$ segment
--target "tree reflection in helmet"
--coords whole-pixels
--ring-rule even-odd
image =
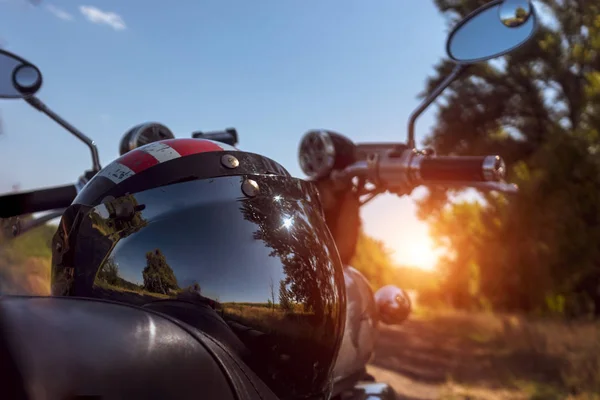
[[[311,183],[290,177],[288,172],[272,160],[255,154],[229,150],[196,153],[163,162],[134,174],[113,186],[104,180],[91,181],[63,217],[54,244],[53,265],[53,294],[60,295],[96,297],[138,305],[175,316],[214,337],[240,356],[251,369],[281,398],[328,398],[331,388],[332,372],[343,332],[345,296],[341,263],[331,235],[325,223],[316,188]],[[234,155],[240,162],[237,168],[225,168],[220,161],[224,154]],[[249,178],[256,183],[258,190],[250,196],[241,189]]]

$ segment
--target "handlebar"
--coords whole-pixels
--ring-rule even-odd
[[[459,157],[445,156],[443,157],[423,157],[415,158],[416,167],[415,172],[419,174],[422,181],[427,182],[460,181],[471,181],[475,182],[498,181],[503,178],[505,169],[504,164],[501,158],[497,156],[465,157]]]
[[[0,218],[6,218],[19,215],[28,214],[50,210],[66,208],[70,205],[77,195],[78,191],[76,185],[68,185],[22,193],[11,194],[0,196]]]
[[[383,187],[392,192],[409,192],[418,185],[466,186],[476,187],[486,190],[496,190],[511,192],[516,190],[514,186],[503,182],[506,170],[504,162],[501,157],[495,155],[474,157],[470,156],[450,156],[436,157],[411,149],[400,150],[402,151],[390,150],[386,152],[372,153],[369,158],[351,164],[342,170],[333,172],[331,178],[336,181],[346,181],[355,177],[366,179],[378,186]]]

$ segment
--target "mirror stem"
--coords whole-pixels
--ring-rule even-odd
[[[452,71],[423,101],[415,111],[411,114],[408,127],[408,137],[407,144],[410,149],[415,149],[415,145],[414,132],[416,120],[429,105],[462,73],[466,70],[469,64],[456,64]]]
[[[92,157],[93,169],[96,173],[101,170],[98,151],[94,141],[88,137],[46,106],[41,100],[34,96],[30,96],[23,99],[39,111],[45,114],[79,139],[87,145],[91,152]]]

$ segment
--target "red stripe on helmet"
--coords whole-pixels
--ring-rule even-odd
[[[139,173],[155,165],[159,164],[159,160],[147,153],[141,150],[135,149],[125,154],[115,161],[123,165],[124,165],[136,173]]]
[[[169,139],[161,141],[161,143],[165,143],[179,153],[183,157],[188,155],[206,152],[223,151],[223,148],[214,142],[209,140],[204,139],[184,138],[179,139]]]

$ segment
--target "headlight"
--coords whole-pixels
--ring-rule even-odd
[[[355,161],[355,146],[353,142],[342,135],[332,131],[326,130],[310,130],[304,134],[300,142],[298,156],[301,169],[310,179],[317,179],[326,177],[335,169],[341,169]]]
[[[174,134],[165,126],[159,123],[153,122],[149,122],[141,124],[135,126],[125,133],[121,140],[119,150],[120,156],[134,149],[142,146],[151,143],[163,140],[175,138]]]

